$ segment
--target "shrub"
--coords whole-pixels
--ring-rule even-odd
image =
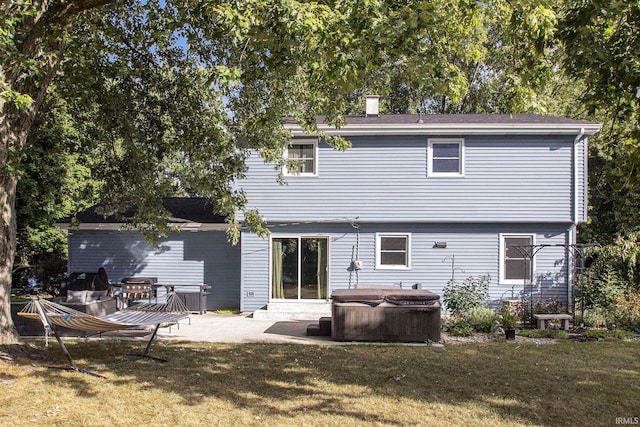
[[[581,294],[577,299],[577,303],[585,303],[578,310],[585,310],[584,323],[589,326],[602,326],[603,320],[607,327],[635,331],[640,325],[640,232],[633,232],[623,236],[619,236],[613,244],[593,249],[590,254],[592,262],[582,280]]]
[[[504,307],[497,313],[497,317],[501,325],[505,329],[515,329],[515,328],[519,321],[518,315],[512,310],[508,307]]]
[[[453,336],[470,336],[473,334],[474,330],[464,318],[452,318],[444,323],[443,329],[448,332]]]
[[[597,328],[606,327],[614,322],[613,319],[613,315],[607,310],[597,307],[599,308],[584,309],[583,321],[585,327],[593,327]]]
[[[567,310],[567,305],[563,302],[558,300],[555,296],[550,299],[545,301],[539,300],[535,303],[534,308],[534,313],[541,313],[554,314],[565,313]]]
[[[455,314],[467,312],[476,307],[479,307],[487,301],[489,296],[488,291],[488,285],[491,278],[487,275],[475,277],[471,276],[466,278],[464,282],[460,283],[452,279],[447,284],[443,290],[443,300],[448,310]]]
[[[497,315],[492,309],[485,307],[475,307],[464,313],[462,313],[462,317],[474,331],[479,332],[483,332],[487,333],[490,332],[492,326],[495,321],[498,320]]]
[[[584,282],[583,289],[583,295],[585,307],[600,307],[610,309],[614,306],[615,301],[624,297],[624,287],[622,281],[618,272],[614,270],[612,266],[604,266],[592,272]]]
[[[612,244],[594,248],[590,253],[591,258],[593,261],[588,270],[591,277],[599,281],[604,279],[622,289],[635,289],[640,291],[640,231],[634,231],[623,235],[619,235]],[[614,280],[609,280],[608,276],[613,277]]]
[[[490,332],[492,325],[498,318],[497,314],[492,309],[485,307],[474,307],[468,311],[453,315],[443,323],[443,329],[455,336],[467,336],[471,335],[475,332],[481,332],[486,333]]]
[[[629,331],[636,331],[640,326],[640,293],[634,289],[624,292],[620,291],[615,294],[617,296],[610,299],[604,299],[596,305],[584,309],[583,323],[589,327],[605,327],[611,329],[621,329]]]
[[[640,291],[633,289],[626,292],[623,298],[614,301],[614,306],[613,315],[616,328],[634,332],[638,331],[640,328]]]

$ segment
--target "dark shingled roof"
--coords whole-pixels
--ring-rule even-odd
[[[224,217],[213,213],[214,205],[209,200],[202,198],[177,197],[175,198],[163,198],[162,202],[165,209],[170,212],[171,222],[213,223],[225,223]],[[96,205],[76,214],[75,217],[80,223],[121,223],[122,221],[112,216],[105,218],[95,210],[101,205]],[[135,213],[136,209],[132,208],[123,213],[125,218],[131,218]],[[70,223],[72,219],[70,216],[59,221],[59,223]]]
[[[392,124],[396,125],[403,124],[415,124],[422,120],[425,125],[434,124],[509,124],[517,125],[518,124],[527,125],[533,124],[548,125],[560,124],[573,125],[579,125],[592,123],[587,121],[545,115],[527,114],[516,114],[514,115],[502,114],[397,114],[393,115],[389,114],[382,114],[377,116],[353,115],[344,116],[347,125],[361,125],[366,124],[377,125]],[[283,124],[296,124],[296,122],[292,117],[288,117],[283,120]],[[316,116],[317,124],[325,124],[325,120],[326,116]]]

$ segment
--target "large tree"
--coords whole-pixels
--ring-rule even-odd
[[[603,123],[603,130],[591,141],[590,198],[592,207],[590,224],[583,228],[585,238],[604,244],[612,244],[618,235],[631,235],[631,241],[640,229],[640,196],[637,187],[640,177],[640,2],[627,0],[615,1],[570,1],[559,23],[557,35],[565,53],[564,67],[569,75],[583,84],[584,89],[580,95],[585,109]]]
[[[330,122],[338,126],[346,106],[345,95],[360,89],[373,69],[421,55],[429,57],[415,65],[424,79],[435,83],[446,92],[461,80],[457,69],[448,65],[448,52],[465,50],[478,5],[468,1],[388,1],[361,0],[314,2],[286,0],[243,0],[109,1],[21,0],[0,3],[0,237],[0,344],[17,340],[10,316],[9,289],[16,242],[16,187],[24,168],[23,160],[40,150],[44,159],[54,151],[31,131],[50,86],[55,88],[56,105],[64,107],[77,138],[69,155],[78,154],[90,171],[98,199],[105,202],[104,213],[112,213],[132,205],[139,207],[133,225],[149,233],[166,231],[166,213],[162,209],[159,197],[171,193],[196,194],[212,199],[232,225],[236,211],[245,205],[244,194],[235,191],[231,183],[244,174],[244,160],[250,150],[256,150],[267,160],[282,165],[282,149],[289,135],[281,128],[281,116],[291,115],[309,130],[313,130],[315,114],[326,114]],[[245,212],[245,218],[256,231],[262,231],[258,212]],[[344,140],[332,139],[337,149],[347,148]]]
[[[368,90],[382,94],[383,108],[390,113],[494,113],[547,112],[552,106],[557,112],[556,100],[550,93],[560,82],[564,83],[564,73],[558,67],[562,53],[558,48],[554,33],[557,23],[555,4],[546,0],[519,2],[497,0],[483,3],[473,16],[463,15],[453,17],[457,22],[464,25],[467,30],[464,34],[455,34],[467,48],[463,50],[449,49],[445,50],[446,64],[437,63],[428,55],[410,56],[378,68],[367,83]],[[440,39],[451,40],[446,28],[436,34]],[[430,73],[444,78],[422,78],[430,66],[435,69]]]
[[[11,277],[16,241],[16,220],[15,203],[17,183],[20,176],[20,160],[28,149],[27,138],[34,120],[50,84],[57,72],[64,49],[66,29],[71,19],[86,10],[104,5],[109,1],[86,1],[73,2],[29,1],[0,3],[0,54],[0,342],[12,342],[16,340],[15,331],[12,324],[9,305]]]

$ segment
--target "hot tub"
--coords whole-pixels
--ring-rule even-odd
[[[422,290],[391,288],[358,288],[334,290],[332,294],[332,339],[340,341],[377,341],[410,342],[440,341],[440,319],[441,307],[439,295],[427,290]]]

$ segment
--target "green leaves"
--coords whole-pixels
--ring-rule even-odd
[[[50,40],[66,43],[66,61],[60,65],[55,96],[68,101],[71,128],[75,129],[78,159],[91,156],[89,168],[98,199],[112,200],[115,207],[139,203],[156,213],[151,202],[162,195],[202,195],[214,199],[228,218],[246,202],[243,195],[235,192],[230,183],[244,176],[244,159],[252,149],[279,168],[283,163],[283,149],[291,135],[280,126],[282,117],[291,116],[309,133],[318,131],[314,117],[325,114],[327,123],[340,127],[351,100],[367,92],[378,92],[387,111],[498,112],[560,111],[573,105],[558,95],[564,76],[559,66],[561,59],[575,78],[593,83],[593,102],[586,103],[594,113],[606,103],[616,107],[615,116],[636,120],[637,100],[637,74],[637,8],[630,2],[579,4],[568,7],[545,0],[476,2],[465,0],[387,2],[378,0],[319,2],[260,0],[227,1],[203,0],[148,2],[138,0],[84,13],[75,20],[68,37],[57,38],[52,33],[35,56],[20,58],[20,70],[33,81],[39,80],[38,65],[52,54]],[[15,52],[16,34],[24,34],[25,17],[33,11],[30,2],[11,2],[13,9],[1,23],[0,42],[5,59]],[[636,134],[630,125],[623,146],[629,162],[640,161]],[[6,98],[16,105],[29,106],[27,92],[3,87]],[[345,139],[326,138],[337,150],[349,148]],[[352,112],[360,113],[362,105],[352,102]],[[569,89],[566,98],[575,97],[579,89]],[[596,103],[596,93],[604,94],[600,103]]]
[[[640,85],[640,39],[637,31],[640,26],[640,6],[634,1],[625,1],[580,3],[568,8],[565,16],[559,26],[559,34],[566,47],[570,59],[565,65],[575,76],[584,79],[588,86],[587,99],[592,103],[609,102],[622,105],[616,112],[624,117],[631,114],[638,106],[638,99],[634,96]]]
[[[586,113],[603,123],[603,129],[596,137],[590,139],[591,154],[593,158],[590,173],[592,223],[584,227],[585,235],[600,242],[611,241],[616,234],[638,230],[637,204],[640,199],[635,188],[640,177],[640,100],[637,94],[640,87],[640,4],[636,1],[615,1],[569,2],[558,25],[558,39],[564,48],[565,54],[563,65],[569,75],[584,88],[579,96]]]

